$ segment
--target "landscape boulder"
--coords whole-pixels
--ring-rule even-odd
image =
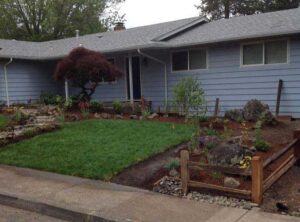
[[[213,165],[230,166],[235,166],[239,165],[240,161],[246,156],[252,156],[252,154],[250,150],[241,146],[238,144],[225,144],[224,143],[214,147],[208,151],[207,157],[209,164]]]
[[[268,114],[268,118],[272,118],[272,114],[271,113],[267,104],[265,104],[258,100],[251,100],[247,102],[243,109],[243,116],[245,120],[255,122],[261,117],[263,113]],[[269,116],[270,114],[271,116]]]
[[[224,180],[224,187],[233,188],[235,189],[239,187],[240,186],[240,182],[234,178],[230,177],[225,177]]]
[[[243,109],[232,109],[234,110],[229,110],[225,112],[225,118],[235,121],[240,121],[244,119],[243,116]]]

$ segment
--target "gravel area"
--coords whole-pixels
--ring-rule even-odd
[[[220,206],[239,208],[250,210],[255,207],[258,207],[258,205],[246,200],[229,197],[216,195],[206,194],[208,193],[202,193],[194,191],[187,194],[189,195],[185,196],[184,197],[181,187],[181,182],[179,178],[164,177],[163,179],[154,186],[153,191],[163,194],[175,196],[201,202],[203,203],[216,204]]]

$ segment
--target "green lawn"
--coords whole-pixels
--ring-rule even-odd
[[[125,168],[130,166],[156,153],[162,152],[169,147],[180,143],[189,139],[192,132],[192,126],[186,124],[178,125],[167,123],[140,121],[106,120],[91,120],[81,122],[65,124],[62,130],[42,135],[14,144],[8,146],[0,152],[0,163],[5,164],[50,171],[65,174],[90,178],[107,180]]]
[[[0,129],[5,127],[7,125],[8,121],[7,117],[2,115],[0,115]]]

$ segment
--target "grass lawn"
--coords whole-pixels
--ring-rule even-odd
[[[5,127],[7,125],[8,121],[7,117],[2,115],[0,115],[0,129]]]
[[[161,152],[169,147],[180,143],[189,139],[192,132],[192,126],[187,124],[175,125],[167,123],[140,121],[106,120],[90,120],[81,122],[65,124],[62,130],[42,135],[11,145],[0,151],[0,163],[5,164],[50,171],[59,173],[96,179],[101,179],[108,180],[114,175],[126,168],[157,153]]]

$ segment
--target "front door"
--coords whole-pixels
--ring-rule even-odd
[[[136,57],[132,57],[132,69],[133,87],[133,99],[136,100],[140,100],[141,98],[141,90],[140,71],[140,59],[137,55]],[[130,99],[130,89],[129,70],[129,60],[127,57],[126,62],[126,66],[127,92],[127,98]]]

